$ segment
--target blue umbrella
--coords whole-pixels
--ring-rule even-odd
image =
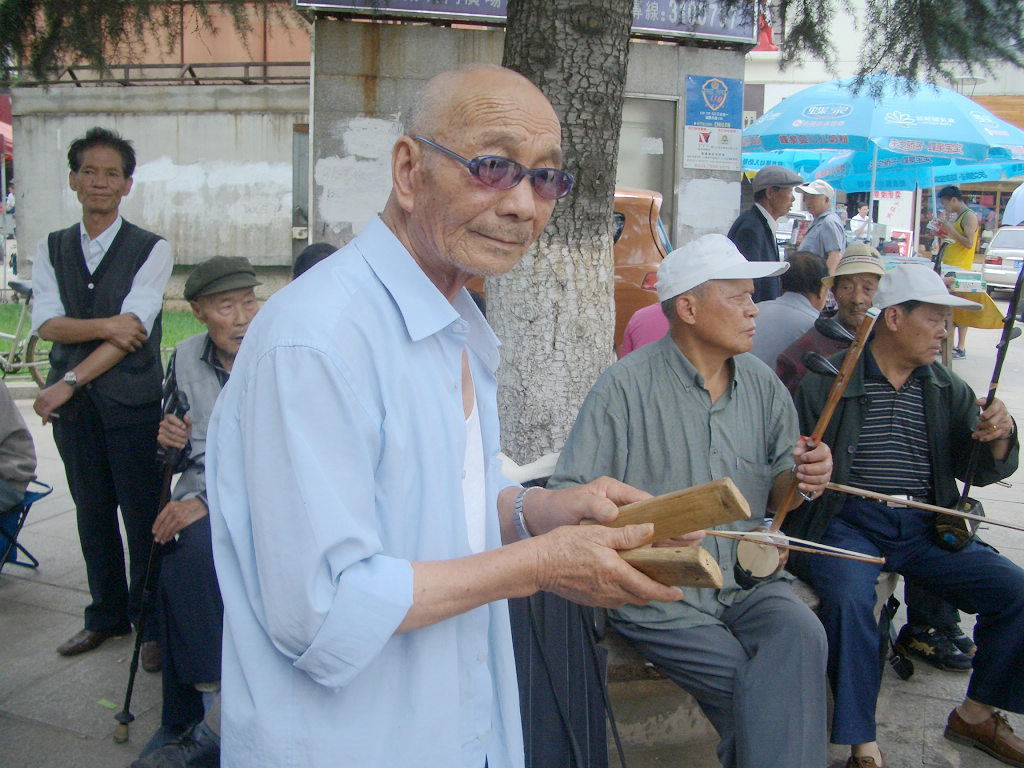
[[[747,172],[755,172],[768,165],[778,165],[803,175],[806,179],[810,179],[810,173],[821,166],[836,154],[835,152],[819,150],[775,150],[777,151],[743,152],[742,157],[742,171]]]
[[[872,153],[875,148],[895,153],[977,161],[1024,160],[1024,131],[998,118],[970,99],[947,89],[886,74],[868,76],[859,92],[854,93],[855,78],[849,78],[809,87],[783,100],[743,131],[742,146],[754,152],[783,149],[844,149]]]
[[[876,157],[875,153],[847,151],[836,153],[809,174],[809,178],[826,180],[835,188],[848,192],[872,190],[881,190],[911,190],[917,187],[940,186],[988,181],[1014,177],[1024,172],[1024,161],[988,162],[981,163],[920,155],[902,155],[879,150]]]

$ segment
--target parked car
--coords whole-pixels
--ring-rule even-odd
[[[998,229],[993,236],[985,252],[982,274],[990,290],[1012,290],[1024,260],[1024,226],[1006,226]]]
[[[655,289],[658,266],[671,250],[670,241],[659,215],[663,198],[657,191],[620,187],[616,187],[613,208],[615,331],[614,339],[615,349],[619,349],[625,327],[634,312],[658,300]],[[483,295],[483,278],[473,278],[466,286]]]
[[[616,187],[614,203],[614,247],[615,349],[619,350],[626,325],[636,311],[658,300],[655,289],[658,266],[672,249],[667,233],[660,218],[660,210],[663,198],[660,193],[650,190]]]

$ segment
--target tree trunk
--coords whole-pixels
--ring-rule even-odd
[[[509,274],[487,281],[488,318],[502,342],[502,363],[498,376],[503,450],[520,464],[561,449],[583,399],[599,375],[613,360],[614,307],[613,302],[612,218],[617,156],[633,0],[509,0],[503,64],[525,75],[547,95],[563,123],[562,141],[566,168],[577,178],[573,194],[558,203],[551,220],[538,242]]]

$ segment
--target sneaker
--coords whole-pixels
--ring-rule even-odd
[[[966,353],[965,349],[956,348],[954,347],[951,355],[952,359],[957,359],[957,360],[966,358]]]
[[[933,627],[913,627],[908,624],[902,628],[894,645],[895,649],[905,655],[910,654],[918,657],[941,669],[948,671],[967,672],[972,669],[972,658],[966,655],[957,647],[946,633]]]
[[[973,658],[976,652],[977,647],[973,640],[962,631],[959,625],[955,625],[940,629],[962,653],[967,656]]]

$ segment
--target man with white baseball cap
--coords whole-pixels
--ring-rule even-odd
[[[793,188],[804,182],[801,176],[781,166],[769,164],[758,171],[752,181],[754,205],[740,214],[735,220],[728,231],[728,237],[748,261],[775,262],[781,261],[776,235],[778,223],[789,211],[794,200]],[[754,303],[776,299],[782,292],[778,277],[755,278]]]
[[[952,306],[970,309],[974,303],[949,294],[941,278],[925,265],[902,265],[882,276],[873,303],[881,312],[873,336],[850,375],[848,385],[822,440],[833,448],[835,482],[951,508],[960,499],[955,479],[965,477],[974,445],[981,442],[973,485],[983,486],[1009,476],[1017,469],[1019,448],[1015,423],[999,399],[979,414],[980,400],[964,381],[937,361]],[[996,707],[1024,714],[1024,570],[975,538],[956,550],[939,545],[934,515],[829,490],[813,504],[788,516],[784,529],[790,534],[885,557],[885,570],[899,572],[960,609],[978,614],[974,640],[978,644],[965,700],[949,714],[945,737],[980,749],[1011,765],[1024,767],[1024,741],[1017,737]],[[832,742],[852,746],[848,768],[874,768],[885,765],[876,737],[875,711],[880,679],[874,585],[882,566],[823,558],[790,558],[789,566],[813,585],[822,599],[819,614],[829,638],[829,675],[834,698]],[[806,375],[795,395],[802,429],[812,428],[824,408],[833,379],[813,373]],[[838,366],[843,354],[831,358]]]
[[[809,495],[821,493],[830,477],[831,453],[823,443],[810,448],[799,438],[795,409],[784,387],[772,371],[750,354],[759,311],[751,299],[753,279],[785,272],[787,263],[748,262],[728,238],[710,233],[670,253],[660,266],[656,289],[670,323],[668,335],[621,358],[604,373],[586,398],[547,487],[569,487],[603,475],[619,478],[656,495],[730,476],[750,503],[753,519],[721,527],[743,531],[763,522],[767,510],[777,510],[794,472],[801,491]],[[707,538],[703,544],[722,568],[723,588],[685,589],[683,601],[625,606],[611,614],[612,623],[637,649],[696,698],[721,737],[717,755],[725,768],[773,768],[826,765],[825,637],[820,623],[792,590],[787,576],[778,575],[747,590],[734,582],[735,539]]]
[[[835,270],[846,248],[846,236],[842,222],[832,206],[835,196],[835,189],[823,180],[816,180],[808,184],[796,187],[797,191],[802,192],[805,209],[815,217],[799,245],[800,250],[814,253],[825,260],[831,273]]]

